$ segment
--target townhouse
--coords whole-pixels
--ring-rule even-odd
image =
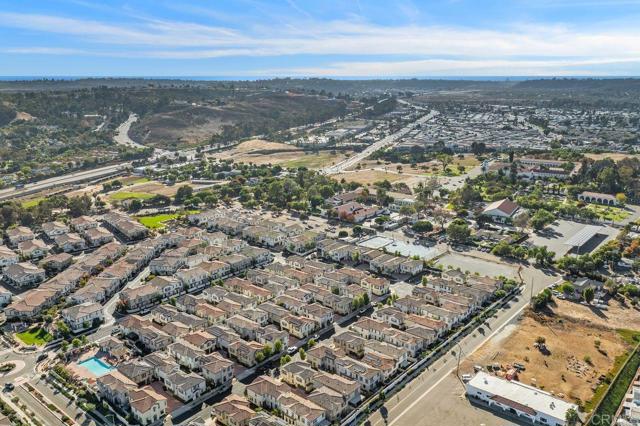
[[[48,254],[49,248],[42,240],[38,239],[33,239],[18,243],[18,251],[24,259],[38,259],[42,258]]]
[[[129,409],[129,393],[138,388],[137,384],[116,370],[112,370],[96,379],[96,384],[100,398],[106,400],[112,404],[123,409]]]
[[[73,256],[66,253],[59,253],[57,254],[51,254],[46,257],[40,262],[40,266],[44,268],[46,271],[53,272],[59,272],[70,266],[73,260]]]
[[[17,319],[30,321],[35,319],[46,309],[54,305],[58,298],[57,292],[54,290],[37,288],[25,292],[20,295],[20,299],[15,300],[10,304],[4,308],[4,312],[7,319]]]
[[[368,343],[368,341],[357,334],[351,331],[345,331],[345,332],[338,334],[333,337],[333,342],[334,346],[340,349],[346,353],[351,354],[359,358],[363,356],[365,352],[365,347]]]
[[[281,328],[286,331],[290,334],[300,339],[304,339],[310,335],[315,331],[317,326],[315,321],[309,318],[302,317],[293,315],[288,315],[281,319],[280,324]]]
[[[224,256],[217,260],[222,262],[227,263],[230,267],[232,273],[237,273],[246,270],[252,266],[252,259],[244,255],[240,254],[229,254],[231,255]]]
[[[122,362],[117,365],[117,370],[139,386],[148,384],[152,382],[154,369],[150,364],[141,359],[135,359]]]
[[[69,326],[74,333],[78,332],[96,325],[104,321],[104,314],[102,305],[94,302],[86,302],[84,303],[66,308],[61,311],[61,315],[66,324]]]
[[[305,392],[309,392],[314,389],[313,378],[316,373],[309,364],[303,361],[294,361],[280,367],[280,380],[294,387],[302,388]]]
[[[212,414],[215,415],[215,420],[225,426],[249,426],[251,420],[256,416],[256,412],[250,408],[250,403],[240,396],[231,394],[220,402],[212,406]]]
[[[128,313],[137,312],[143,310],[148,309],[157,304],[162,300],[163,295],[155,286],[143,285],[138,287],[130,288],[122,290],[119,294],[120,301],[123,303]]]
[[[8,266],[19,262],[19,255],[12,250],[6,246],[0,244],[0,268],[4,268]]]
[[[180,370],[178,370],[166,376],[164,383],[168,390],[182,402],[190,402],[200,397],[206,390],[206,380],[201,376],[195,373],[185,373]]]
[[[156,276],[150,281],[145,285],[155,290],[161,295],[162,301],[178,295],[183,291],[183,285],[177,278],[171,277],[160,276]]]
[[[179,341],[171,344],[166,348],[166,352],[176,360],[178,364],[191,370],[199,370],[202,364],[202,361],[205,355],[205,352],[189,344],[186,344]]]
[[[216,349],[216,337],[204,330],[197,330],[188,333],[180,337],[178,340],[183,342],[202,351],[206,354],[209,354]]]
[[[369,393],[373,392],[383,382],[383,374],[381,370],[364,363],[348,357],[344,356],[335,358],[335,369],[336,373],[351,379],[359,383],[362,391]]]
[[[83,231],[83,235],[87,242],[88,247],[98,247],[113,241],[114,237],[113,234],[106,229],[99,226],[97,227],[90,228]]]
[[[10,246],[15,248],[20,243],[26,241],[32,240],[35,238],[35,234],[28,228],[23,226],[17,226],[17,227],[6,230],[5,233],[7,239]]]
[[[103,221],[106,227],[112,231],[121,234],[127,241],[133,241],[145,238],[148,234],[148,229],[137,221],[124,214],[115,212],[110,212],[103,217]]]
[[[360,388],[359,384],[355,381],[339,375],[333,374],[323,371],[317,371],[312,380],[313,387],[317,389],[324,387],[331,389],[339,393],[347,403],[353,406],[359,403],[361,399]]]
[[[195,267],[184,270],[180,270],[174,275],[183,285],[187,291],[194,291],[205,286],[209,283],[209,275],[207,271],[200,267]]]
[[[74,233],[65,234],[59,235],[54,238],[54,242],[59,249],[65,252],[76,252],[81,251],[86,249],[86,243],[84,239],[78,234]]]
[[[247,342],[241,339],[237,339],[228,345],[228,349],[229,355],[234,358],[240,363],[248,367],[254,366],[257,362],[256,357],[258,352],[262,350],[264,346],[257,342],[253,341]]]
[[[227,317],[227,313],[224,311],[208,303],[202,302],[196,305],[195,310],[195,315],[206,320],[209,325],[213,325],[222,323]]]
[[[51,222],[46,222],[41,225],[42,230],[48,238],[52,239],[56,236],[68,233],[70,228],[62,222],[58,221],[53,221]]]
[[[311,303],[313,304],[304,305],[302,309],[302,315],[315,321],[317,329],[322,329],[332,324],[334,320],[334,315],[333,310],[323,306],[317,303]]]
[[[11,264],[4,269],[4,279],[10,284],[16,287],[21,287],[19,288],[35,285],[45,280],[46,276],[45,270],[27,262],[21,262],[19,263]]]
[[[132,415],[137,422],[143,426],[152,425],[166,415],[167,405],[167,399],[163,396],[159,394],[149,386],[146,386],[140,389],[136,389],[129,392],[129,403]]]
[[[92,217],[83,215],[79,217],[70,219],[70,225],[73,230],[80,233],[88,229],[94,228],[99,226],[99,222]]]
[[[206,380],[210,386],[215,387],[225,385],[230,383],[234,376],[234,363],[220,355],[219,353],[212,353],[204,358],[201,368],[201,374]]]
[[[313,368],[332,372],[336,372],[336,360],[340,354],[335,350],[324,344],[319,344],[307,350],[307,361],[311,364]]]
[[[245,340],[255,340],[257,332],[261,327],[258,323],[243,316],[239,315],[233,315],[226,320],[226,325],[233,330]]]

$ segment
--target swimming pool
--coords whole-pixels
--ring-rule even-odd
[[[95,377],[99,377],[110,372],[115,368],[95,357],[92,357],[88,359],[77,364],[89,370]]]

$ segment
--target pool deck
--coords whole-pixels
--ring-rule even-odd
[[[98,359],[106,364],[111,366],[115,368],[115,365],[108,361],[106,357],[99,356],[99,349],[93,349],[83,354],[75,361],[69,364],[68,367],[70,370],[81,378],[85,379],[91,383],[94,383],[97,378],[98,377],[94,374],[87,368],[79,364],[94,357]]]

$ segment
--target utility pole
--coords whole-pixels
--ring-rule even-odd
[[[531,279],[530,288],[531,286],[530,293],[530,304],[532,307],[533,303],[533,278]]]

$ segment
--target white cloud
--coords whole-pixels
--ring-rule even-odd
[[[321,76],[335,76],[342,77],[361,76],[372,77],[401,76],[406,77],[435,76],[540,76],[563,75],[567,76],[584,75],[604,75],[600,68],[605,66],[610,70],[619,68],[622,70],[608,72],[609,75],[626,75],[627,73],[620,68],[628,65],[640,66],[640,59],[620,58],[589,60],[514,60],[502,59],[496,60],[474,59],[455,60],[443,59],[436,59],[409,61],[342,62],[333,63],[326,67],[314,67],[271,69],[257,72],[262,75]]]
[[[621,63],[640,63],[640,29],[634,27],[578,29],[559,25],[524,24],[504,29],[484,29],[465,27],[408,25],[396,26],[374,25],[360,19],[342,21],[320,22],[310,18],[275,27],[254,26],[246,30],[184,22],[141,18],[120,24],[32,14],[0,13],[0,26],[19,28],[69,36],[75,43],[87,48],[80,50],[98,55],[127,56],[170,59],[195,59],[231,57],[306,55],[343,55],[355,59],[323,67],[289,70],[293,72],[328,75],[403,75],[448,74],[455,70],[477,75],[492,74],[498,75],[575,73],[576,68]],[[71,48],[9,48],[13,53],[72,54]],[[386,57],[390,59],[371,62],[357,61],[364,55]],[[397,61],[398,55],[424,59]]]

